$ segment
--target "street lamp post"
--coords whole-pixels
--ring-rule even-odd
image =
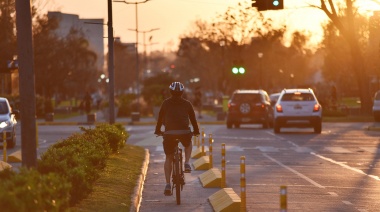
[[[259,66],[260,64],[259,77],[259,88],[262,89],[262,73],[263,75],[262,71],[263,73],[262,66],[262,58],[264,54],[261,52],[259,52],[258,55],[258,57],[260,61],[259,64],[260,62]]]
[[[139,114],[140,110],[140,105],[139,101],[140,97],[139,84],[139,64],[138,47],[138,8],[138,4],[146,3],[147,2],[151,0],[146,0],[139,2],[128,2],[124,0],[125,1],[117,1],[117,0],[113,2],[119,2],[127,4],[135,4],[135,12],[136,18],[135,16],[136,22],[136,43],[135,47],[136,53],[136,87],[137,105],[137,111]]]

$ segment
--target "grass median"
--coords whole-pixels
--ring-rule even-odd
[[[141,169],[145,156],[145,150],[141,147],[129,145],[128,144],[120,150],[118,154],[114,154],[108,159],[106,167],[101,174],[94,187],[93,191],[89,196],[74,207],[69,210],[74,211],[111,211],[115,212],[122,211],[129,211],[131,207],[131,198],[134,192],[134,189],[137,184],[138,178],[141,173]]]

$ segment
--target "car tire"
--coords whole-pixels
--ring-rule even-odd
[[[280,131],[281,127],[279,123],[275,121],[274,123],[273,130],[274,128],[274,133],[280,133]]]
[[[319,122],[314,125],[314,132],[318,134],[320,134],[322,130],[322,124],[320,120]]]

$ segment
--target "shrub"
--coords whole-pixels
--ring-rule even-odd
[[[83,134],[77,133],[72,135],[66,139],[60,141],[48,148],[38,161],[38,166],[37,170],[33,170],[21,169],[19,174],[9,170],[0,172],[0,204],[3,211],[62,211],[84,199],[92,191],[94,183],[99,177],[100,171],[104,169],[106,165],[106,161],[112,152],[116,152],[125,145],[125,142],[129,135],[121,124],[112,125],[104,124],[88,129],[82,128]]]
[[[6,212],[11,211],[63,211],[69,207],[69,196],[70,184],[61,176],[55,173],[50,173],[46,175],[42,175],[34,169],[21,168],[19,174],[9,169],[0,172],[0,200],[1,210]]]

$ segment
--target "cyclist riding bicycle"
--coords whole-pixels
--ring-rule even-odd
[[[191,172],[191,167],[189,163],[192,151],[192,144],[191,140],[193,135],[200,135],[194,110],[192,104],[187,100],[181,97],[185,89],[183,84],[179,82],[173,82],[169,87],[171,96],[163,101],[160,109],[154,135],[163,135],[163,146],[166,157],[164,165],[166,184],[164,192],[165,195],[171,195],[171,189],[170,180],[172,168],[173,156],[175,149],[177,145],[176,140],[178,137],[184,147],[185,157],[185,165],[184,163],[185,172]],[[189,119],[193,127],[193,131],[192,133],[189,124]],[[163,124],[165,128],[164,132],[161,131],[161,127]]]

